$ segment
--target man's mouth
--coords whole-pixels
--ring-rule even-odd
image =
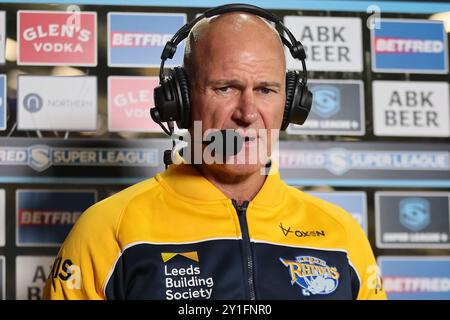
[[[244,136],[243,139],[244,137],[244,142],[251,142],[256,140],[256,137],[254,136]]]

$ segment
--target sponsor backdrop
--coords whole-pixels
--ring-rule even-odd
[[[393,299],[408,300],[406,299],[417,300],[437,300],[441,299],[450,300],[450,257],[428,256],[412,256],[408,257],[402,256],[380,256],[378,260],[383,276],[384,286],[388,294],[389,298]]]
[[[0,11],[0,64],[4,64],[5,62],[5,46],[6,42],[5,31],[5,13],[4,11]]]
[[[97,29],[96,25],[97,19],[96,12],[80,12],[74,15],[70,12],[40,11],[19,11],[17,14],[17,24],[18,28],[17,43],[18,44],[17,51],[18,56],[17,63],[20,65],[62,65],[95,66],[97,63]]]
[[[0,73],[0,130],[4,130],[6,127],[6,115],[7,105],[6,107],[7,99],[6,90],[7,86],[6,75],[1,75]]]
[[[44,283],[51,270],[59,247],[78,218],[90,205],[163,170],[162,154],[172,144],[151,119],[149,110],[153,105],[153,89],[157,85],[161,50],[179,28],[207,8],[169,6],[161,1],[152,2],[152,6],[128,6],[124,1],[101,5],[75,5],[56,2],[60,4],[0,3],[0,299],[40,299]],[[353,0],[351,7],[323,6],[320,1],[313,2],[315,7],[305,11],[303,2],[280,9],[277,2],[268,1],[274,13],[280,16],[293,33],[305,46],[310,80],[308,84],[314,95],[313,110],[303,126],[292,125],[281,135],[279,162],[282,177],[287,183],[347,210],[361,226],[369,238],[381,269],[384,284],[390,299],[450,299],[450,111],[448,60],[448,32],[443,21],[432,14],[445,11],[435,4],[433,11],[419,12],[414,4],[405,5],[395,12],[367,11]],[[182,64],[184,47],[184,41],[167,65],[177,66]],[[293,69],[301,67],[287,52],[287,67]],[[308,236],[326,236],[318,231],[309,231]],[[308,235],[299,231],[295,234],[300,237]]]

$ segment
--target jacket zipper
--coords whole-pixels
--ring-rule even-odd
[[[250,239],[247,221],[246,217],[246,213],[249,201],[245,201],[240,207],[236,200],[232,199],[232,203],[237,213],[241,230],[243,243],[243,247],[244,259],[246,264],[247,274],[247,283],[249,288],[249,292],[250,300],[256,300],[255,294],[254,273],[254,267],[253,258]]]

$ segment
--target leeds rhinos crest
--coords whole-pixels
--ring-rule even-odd
[[[302,294],[306,296],[315,295],[325,295],[330,294],[337,289],[340,275],[336,267],[328,266],[324,260],[309,256],[298,256],[295,261],[280,258],[280,261],[288,268],[291,278],[291,285],[298,284],[302,289]]]

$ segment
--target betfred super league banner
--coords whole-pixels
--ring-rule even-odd
[[[157,13],[132,13],[110,12],[108,15],[108,66],[113,67],[159,67],[161,53],[165,45],[173,36],[186,22],[186,14]],[[172,66],[181,65],[184,49],[184,41],[178,47],[175,55],[172,60],[168,60],[166,66]]]
[[[97,194],[95,190],[30,190],[20,189],[16,191],[16,241],[18,246],[57,246],[61,245],[72,227],[83,212],[97,201]]]
[[[0,140],[0,181],[12,183],[16,182],[21,183],[28,180],[36,182],[47,183],[61,182],[65,184],[80,180],[98,185],[103,183],[122,184],[131,184],[151,177],[164,170],[163,151],[172,146],[170,139],[150,139],[128,140],[98,139],[32,139],[10,138],[8,139]]]
[[[395,300],[450,300],[450,257],[426,256],[413,256],[409,257],[391,256],[379,256],[378,263],[380,267],[383,281],[383,287],[387,294],[388,299]]]
[[[18,57],[17,61],[19,65],[61,65],[84,66],[97,66],[97,12],[70,12],[48,11],[26,11],[20,10],[17,14],[17,25]]]
[[[310,142],[280,141],[279,165],[282,178],[289,184],[302,186],[315,185],[348,186],[372,186],[377,187],[382,186],[446,187],[450,186],[450,147],[448,143],[413,143],[385,142],[381,143],[373,142]]]
[[[280,169],[281,176],[288,184],[301,186],[320,185],[343,186],[400,186],[431,187],[450,187],[450,146],[446,143],[411,143],[388,142],[379,143],[373,142],[314,142],[280,141],[278,156],[274,153],[273,160],[277,162]],[[91,177],[94,183],[130,184],[151,177],[164,170],[163,155],[164,151],[173,147],[170,139],[137,139],[123,140],[101,139],[32,139],[10,138],[0,141],[0,182],[23,182],[28,179],[45,183],[65,182]]]
[[[381,19],[379,22],[379,28],[371,28],[372,71],[377,72],[404,73],[417,73],[444,74],[448,73],[448,51],[447,36],[443,22],[439,21],[408,19]]]

